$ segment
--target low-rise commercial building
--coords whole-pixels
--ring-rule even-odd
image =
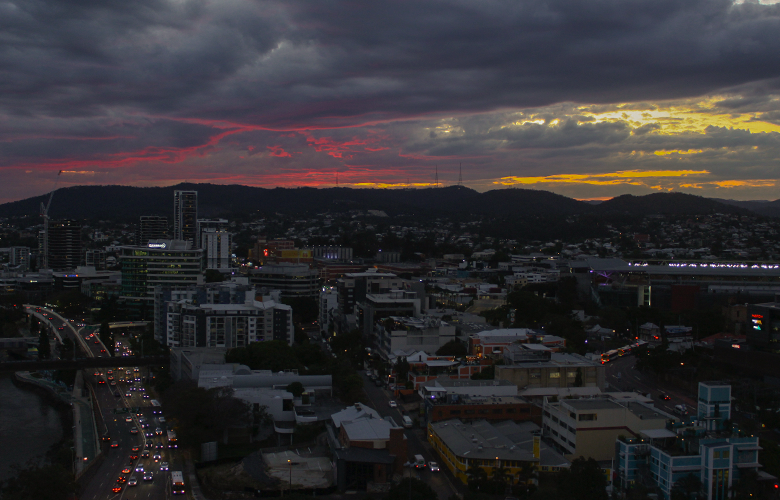
[[[509,365],[495,365],[495,378],[510,381],[521,389],[545,387],[571,387],[576,386],[605,388],[605,367],[600,363],[591,361],[580,355],[564,353],[551,353],[549,361],[543,361],[520,363]]]
[[[469,423],[459,420],[447,420],[428,424],[428,440],[441,459],[441,465],[446,466],[457,479],[467,485],[468,479],[466,472],[470,467],[481,467],[490,479],[498,469],[508,473],[510,485],[530,481],[534,471],[556,472],[571,465],[569,461],[541,440],[539,426],[531,422],[521,422],[507,421],[492,423],[482,419]]]
[[[331,424],[328,428],[329,439],[336,466],[336,482],[339,490],[368,490],[391,481],[393,474],[403,473],[403,464],[408,461],[407,438],[402,427],[398,425],[389,417],[383,419],[373,408],[357,403],[356,404],[332,415]]]
[[[543,408],[543,432],[567,458],[572,459],[582,456],[592,458],[598,461],[613,459],[615,451],[614,443],[619,435],[637,435],[641,431],[665,428],[668,420],[675,418],[649,404],[636,401],[623,401],[619,402],[607,397],[584,399],[566,399],[555,401],[545,400]]]

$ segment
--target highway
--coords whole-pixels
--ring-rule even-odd
[[[170,499],[169,470],[183,470],[183,462],[178,448],[174,448],[167,435],[167,427],[161,407],[152,405],[154,397],[146,393],[150,389],[142,383],[148,375],[148,369],[143,367],[124,366],[120,369],[100,368],[84,370],[84,379],[93,391],[103,422],[98,424],[98,434],[111,439],[103,442],[104,461],[94,465],[97,470],[87,472],[89,479],[78,498],[85,500],[160,499]],[[110,356],[97,334],[97,329],[81,327],[77,329],[73,324],[52,311],[35,306],[26,306],[28,311],[52,324],[59,335],[69,336],[85,351],[87,356],[97,358]],[[114,329],[116,344],[115,356],[132,355],[128,336],[118,329]],[[144,472],[152,472],[151,479],[144,480]],[[168,462],[168,471],[161,469],[163,462]],[[132,485],[131,477],[137,481]],[[130,412],[131,408],[139,410]]]
[[[88,375],[95,385],[96,397],[105,426],[103,430],[111,439],[111,445],[104,444],[105,458],[79,498],[90,500],[111,499],[165,499],[169,497],[167,485],[169,473],[161,468],[162,462],[167,462],[169,470],[182,470],[183,463],[177,448],[171,448],[166,434],[167,428],[166,423],[160,423],[159,418],[164,416],[161,408],[152,405],[152,399],[142,382],[148,374],[145,368],[122,366],[123,370],[96,370]],[[95,333],[82,330],[81,336],[95,355],[108,356]],[[117,335],[117,355],[129,351],[129,344],[124,336]],[[144,480],[144,472],[152,472],[152,480]],[[130,408],[138,408],[139,412],[130,412]],[[131,486],[132,478],[136,479],[136,484]],[[158,459],[153,458],[156,453],[161,454]],[[112,491],[116,487],[121,488],[119,492]],[[120,477],[124,480],[121,484],[117,482]]]

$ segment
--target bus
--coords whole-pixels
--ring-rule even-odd
[[[620,357],[631,354],[632,347],[629,344],[618,349]]]
[[[176,434],[174,430],[169,430],[167,431],[168,443],[168,448],[177,448],[177,439]]]
[[[182,471],[171,471],[171,490],[172,494],[177,495],[185,493],[185,487],[184,482],[183,475]]]
[[[620,356],[619,355],[619,351],[617,350],[611,350],[601,355],[601,363],[604,364],[615,359]]]

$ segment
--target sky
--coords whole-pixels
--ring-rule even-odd
[[[462,184],[480,191],[513,187],[547,190],[578,199],[607,199],[616,195],[676,191],[717,198],[775,200],[780,196],[780,5],[774,1],[688,0],[255,0],[0,0],[0,203],[40,195],[58,187],[91,184],[166,186],[185,182],[253,185],[261,187],[334,186],[402,188]]]

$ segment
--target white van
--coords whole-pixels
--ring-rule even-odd
[[[688,415],[688,411],[686,405],[682,404],[680,405],[676,405],[674,408],[674,413],[677,415],[682,416],[686,416]]]
[[[413,464],[414,468],[425,468],[426,464],[425,460],[422,455],[415,455],[414,458]]]
[[[407,428],[411,428],[413,426],[413,422],[411,418],[408,416],[403,416],[402,420],[403,426],[403,427]]]

